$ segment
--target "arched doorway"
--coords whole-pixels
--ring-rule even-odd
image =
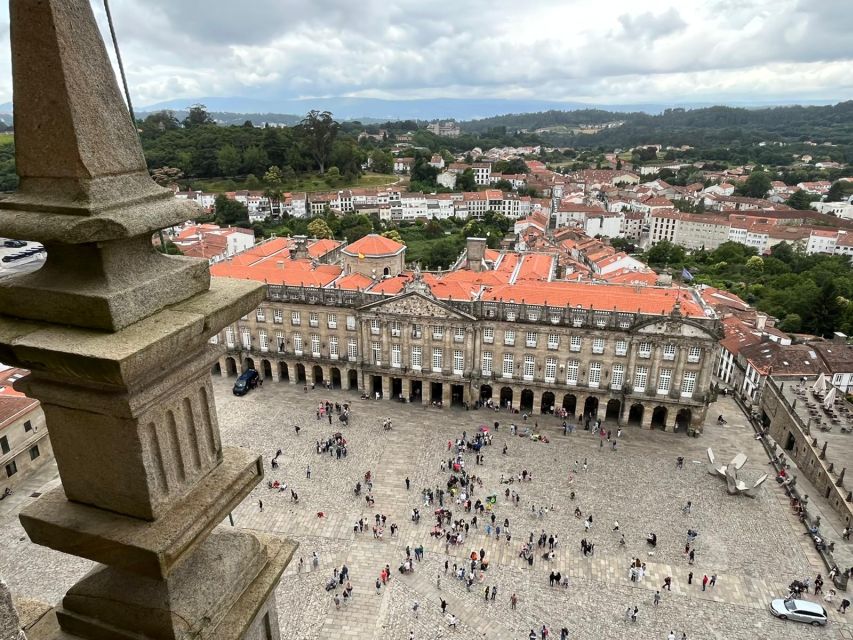
[[[465,402],[464,397],[464,385],[456,384],[451,384],[451,406],[463,406]]]
[[[383,393],[382,376],[373,375],[371,378],[371,395],[374,397],[379,398],[383,397]]]
[[[430,402],[433,404],[439,404],[443,403],[443,383],[439,382],[430,382]]]
[[[564,394],[562,402],[562,408],[566,411],[568,415],[574,416],[577,406],[577,397],[573,394]]]
[[[390,268],[388,267],[384,267],[383,272],[383,276],[390,276]]]
[[[549,391],[543,393],[541,403],[541,407],[540,412],[543,414],[554,414],[555,398],[555,394]]]
[[[512,407],[513,401],[513,390],[509,387],[502,387],[500,394],[500,403],[501,407]]]
[[[301,363],[297,363],[296,368],[296,379],[298,383],[306,384],[306,377],[305,366]]]
[[[605,419],[608,420],[618,421],[620,416],[621,408],[621,401],[617,399],[612,399],[607,402]]]
[[[212,375],[220,375],[221,377],[222,369],[221,365],[218,361],[213,364],[212,371],[211,370]]]
[[[675,419],[675,432],[680,432],[687,433],[692,417],[692,411],[688,408],[679,409]]]
[[[250,369],[255,369],[255,364],[253,359],[251,358],[245,358],[243,362],[243,370],[244,372]]]
[[[596,419],[599,403],[599,399],[594,396],[589,396],[586,400],[584,404],[584,416],[589,416]]]
[[[312,369],[312,380],[315,385],[323,385],[324,381],[324,376],[322,367],[318,365],[314,365]]]
[[[286,362],[281,361],[278,363],[279,369],[279,381],[289,381],[289,368]]]
[[[485,401],[492,398],[492,387],[489,385],[481,385],[480,390],[480,400]]]
[[[351,390],[359,390],[358,379],[358,372],[351,368],[348,372],[348,385]]]
[[[637,403],[630,406],[628,417],[628,424],[633,425],[640,426],[642,423],[644,412],[644,407],[641,403]]]
[[[521,394],[520,399],[519,407],[520,411],[527,412],[531,412],[533,408],[533,394],[532,390],[528,389],[524,389]]]
[[[651,424],[652,429],[665,429],[667,416],[668,412],[667,408],[662,406],[658,406],[653,409]]]
[[[339,368],[333,366],[330,371],[331,384],[332,388],[337,389],[341,389],[341,374]]]
[[[227,357],[225,362],[226,366],[226,372],[229,376],[233,376],[237,375],[237,367],[235,359],[232,357]]]
[[[272,368],[271,363],[267,360],[263,358],[262,363],[263,376],[266,380],[268,378],[272,378]]]

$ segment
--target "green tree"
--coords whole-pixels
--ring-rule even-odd
[[[382,236],[393,240],[399,243],[404,244],[404,242],[398,230],[394,229],[386,231],[381,234]]]
[[[769,174],[764,171],[758,170],[754,170],[749,176],[745,182],[738,190],[741,195],[756,198],[765,198],[771,187],[771,178]]]
[[[282,172],[280,168],[276,165],[271,165],[268,169],[264,174],[263,179],[267,184],[274,185],[280,185],[283,180]]]
[[[265,151],[257,145],[253,145],[246,148],[243,154],[243,170],[247,173],[251,173],[257,175],[263,175],[269,165],[269,159]]]
[[[393,155],[387,151],[379,149],[370,152],[370,166],[371,170],[377,173],[391,173],[393,170]]]
[[[312,110],[307,114],[298,127],[298,131],[308,151],[318,167],[320,174],[325,173],[327,163],[332,151],[340,126],[332,117],[331,112]]]
[[[311,236],[317,238],[333,238],[334,235],[328,224],[325,220],[317,218],[313,220],[308,224],[307,229]]]
[[[764,260],[759,256],[751,256],[746,262],[746,268],[748,273],[752,278],[756,278],[763,274],[764,270]]]
[[[801,316],[795,313],[790,313],[785,315],[779,326],[780,330],[793,333],[800,332],[802,328],[802,320]]]
[[[189,107],[188,114],[182,123],[185,128],[190,128],[203,125],[214,124],[212,117],[209,114],[205,105],[201,104],[195,104]]]
[[[214,205],[215,220],[217,224],[225,226],[242,225],[248,226],[249,222],[248,215],[248,210],[246,206],[238,201],[227,198],[225,195],[221,194],[215,198]]]
[[[645,257],[649,264],[655,266],[670,266],[684,263],[685,253],[683,248],[667,240],[663,240],[654,245],[646,252]]]
[[[233,176],[237,174],[241,165],[241,157],[239,152],[232,144],[226,144],[220,148],[217,154],[217,162],[220,170],[223,176]]]
[[[819,200],[819,196],[809,194],[801,189],[799,189],[791,195],[785,203],[789,206],[797,210],[806,210],[810,209],[812,201]]]
[[[477,188],[473,171],[471,168],[466,168],[462,173],[457,175],[455,186],[455,190],[460,191],[476,191]]]
[[[853,195],[853,181],[849,180],[836,180],[831,186],[827,194],[827,201],[836,202],[846,200],[851,195]]]
[[[424,226],[424,236],[428,238],[439,238],[444,236],[444,230],[440,223],[436,219],[432,219]]]

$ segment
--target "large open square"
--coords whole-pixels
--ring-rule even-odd
[[[556,417],[523,417],[505,412],[440,409],[360,398],[357,393],[314,389],[272,381],[240,398],[231,394],[232,379],[214,379],[223,443],[246,447],[264,455],[265,481],[233,512],[234,526],[273,532],[301,543],[277,591],[283,637],[302,640],[317,638],[526,638],[546,625],[555,639],[567,627],[570,638],[666,638],[671,630],[688,638],[850,638],[852,629],[830,604],[831,623],[824,629],[775,620],[766,609],[771,598],[783,596],[790,581],[825,574],[777,484],[768,480],[755,499],[727,495],[723,481],[707,474],[705,449],[710,446],[723,463],[741,451],[750,457],[741,474],[753,479],[769,469],[766,456],[734,404],[725,398],[711,407],[702,438],[626,427],[618,439],[615,425],[605,424],[617,445],[583,430],[565,436]],[[15,592],[55,602],[88,567],[88,562],[36,547],[27,540],[13,511],[3,516],[0,571]],[[472,500],[497,498],[471,527],[472,516],[447,493],[443,505],[470,526],[463,543],[454,546],[431,536],[438,504],[425,505],[422,490],[448,489],[450,446],[465,433],[469,439],[485,425],[493,438],[478,466],[473,450],[464,454],[465,470],[479,479]],[[454,566],[470,568],[470,553],[484,551],[489,566],[470,587],[452,575]],[[347,566],[354,597],[337,609],[333,597],[343,589],[324,590],[335,570]],[[351,420],[346,427],[336,416],[317,418],[318,405],[326,401],[351,404]],[[347,439],[347,457],[317,453],[317,446],[338,431]],[[425,549],[412,574],[402,575],[397,568],[418,545]],[[374,506],[353,490],[370,470]],[[688,528],[698,531],[693,565],[684,554]],[[541,532],[558,539],[553,560],[543,558],[550,545],[537,546]],[[547,437],[548,443],[511,434],[511,423]],[[629,580],[629,564],[636,558],[647,567],[639,583]],[[372,535],[376,513],[387,517],[382,540]],[[520,557],[521,546],[533,537],[533,566]],[[375,583],[385,565],[391,568],[391,580],[377,592]],[[569,577],[568,586],[548,586],[552,570]],[[581,554],[582,537],[595,545],[591,557]],[[526,470],[533,480],[500,484]],[[702,576],[717,575],[716,585],[702,590]],[[626,608],[640,608],[637,622],[625,620]],[[721,412],[730,420],[727,426],[711,424]],[[654,550],[645,540],[651,531],[659,538]],[[495,599],[484,599],[485,588],[497,587]],[[672,576],[672,591],[660,589],[666,576]],[[419,524],[410,519],[413,507],[423,514]],[[459,619],[455,631],[448,626],[448,613]],[[284,492],[269,488],[268,481],[288,486]],[[361,517],[367,525],[361,534],[353,529]],[[655,590],[662,590],[660,605],[653,605]],[[594,522],[587,532],[583,521],[591,514]],[[279,448],[278,468],[269,464]],[[678,456],[685,458],[682,470],[675,467]],[[495,536],[491,515],[502,534]]]

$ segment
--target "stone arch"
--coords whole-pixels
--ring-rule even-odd
[[[632,425],[641,426],[643,420],[645,409],[644,405],[641,403],[635,403],[630,406],[628,415],[627,424]]]
[[[353,369],[349,369],[347,372],[348,380],[348,385],[350,389],[355,390],[359,390],[358,379],[358,374],[357,370]]]
[[[303,363],[296,363],[296,381],[299,383],[305,384],[307,381],[305,367]]]
[[[254,359],[250,357],[246,357],[243,361],[243,370],[244,372],[250,369],[255,369],[255,364]]]
[[[676,414],[674,431],[686,433],[689,431],[692,418],[692,410],[689,408],[683,408]]]
[[[651,420],[651,428],[665,430],[667,417],[668,413],[668,409],[664,406],[658,406],[654,407]]]
[[[585,399],[584,405],[584,416],[590,416],[594,419],[597,415],[599,403],[599,399],[595,396],[590,396]]]
[[[500,394],[500,403],[501,407],[512,407],[513,401],[513,389],[510,387],[502,387]]]
[[[221,377],[222,371],[222,367],[221,363],[218,361],[213,364],[211,372],[212,375],[220,375]]]
[[[519,410],[526,412],[532,412],[534,400],[534,394],[532,390],[528,389],[523,389],[521,393],[519,405]]]
[[[621,414],[622,402],[618,399],[610,399],[607,403],[606,408],[605,420],[612,420],[618,422]]]
[[[540,413],[545,414],[553,414],[555,405],[555,393],[547,391],[542,394],[540,409]]]
[[[480,386],[480,397],[481,401],[485,401],[492,398],[493,391],[491,385],[484,384]]]
[[[226,367],[226,371],[227,375],[231,376],[235,376],[238,374],[236,361],[234,357],[228,356],[225,361]]]
[[[332,367],[330,371],[330,380],[332,388],[336,389],[340,389],[342,386],[341,373],[339,367]]]
[[[272,366],[269,360],[263,358],[261,362],[262,372],[261,371],[263,379],[272,378],[273,375],[272,370]]]
[[[562,408],[566,411],[568,415],[574,416],[576,412],[577,408],[577,398],[574,394],[568,393],[563,396],[562,403]]]
[[[279,369],[279,381],[289,381],[290,379],[289,372],[289,368],[287,363],[283,361],[279,361],[278,365]]]
[[[312,382],[315,384],[323,384],[324,380],[324,373],[322,367],[319,365],[314,365],[312,368]]]

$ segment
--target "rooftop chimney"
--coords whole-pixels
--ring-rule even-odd
[[[479,272],[485,269],[485,260],[486,238],[470,237],[466,239],[467,263],[468,268],[472,271]]]

